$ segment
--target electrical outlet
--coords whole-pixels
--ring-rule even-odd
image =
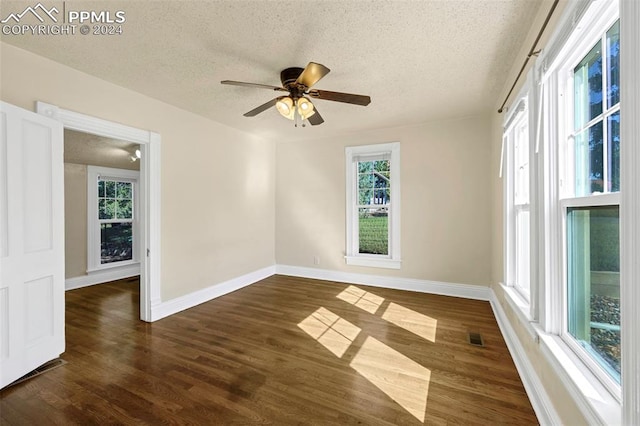
[[[314,265],[320,265],[320,257],[318,256],[314,256]]]

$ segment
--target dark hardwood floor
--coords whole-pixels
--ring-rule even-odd
[[[138,320],[138,283],[122,281],[66,292],[66,351],[62,357],[69,363],[1,392],[0,425],[96,424],[272,424],[365,425],[478,424],[537,424],[536,418],[487,302],[274,275],[256,284],[148,325]],[[480,332],[486,346],[482,347],[469,345],[467,332]]]

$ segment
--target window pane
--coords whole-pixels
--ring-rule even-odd
[[[608,190],[611,192],[620,192],[620,113],[619,111],[607,118],[608,134]]]
[[[574,140],[575,142],[575,196],[584,196],[589,195],[595,192],[603,192],[603,126],[602,122],[598,122],[586,130],[576,135]]]
[[[607,372],[620,383],[620,302],[619,263],[619,206],[614,206],[569,208],[567,212],[568,302],[568,331]]]
[[[101,198],[98,202],[98,213],[99,219],[110,219],[106,210],[106,200],[102,199]]]
[[[100,180],[98,182],[98,197],[102,197],[101,198],[105,197],[105,185],[104,181]]]
[[[579,130],[588,122],[603,112],[602,102],[602,56],[600,43],[597,43],[574,70],[574,121],[575,129]]]
[[[104,207],[101,211],[100,215],[100,219],[115,219],[116,217],[116,201],[113,199],[105,199],[99,201],[100,203],[104,202]]]
[[[612,107],[620,101],[619,92],[619,83],[620,79],[619,72],[619,37],[620,35],[619,24],[618,20],[607,33],[607,58],[608,64],[607,68],[608,72],[607,89],[608,108]]]
[[[360,205],[364,205],[373,204],[373,189],[363,189],[358,192],[358,202]]]
[[[378,208],[359,208],[359,253],[364,254],[375,254],[388,255],[388,211],[387,207],[382,207]]]
[[[530,275],[530,213],[526,210],[517,210],[516,215],[516,280],[515,285],[520,289],[524,296],[528,299],[530,290],[529,291]]]
[[[132,197],[132,183],[128,182],[117,182],[116,185],[116,198],[121,199],[131,199]]]
[[[117,219],[132,219],[132,210],[133,204],[132,200],[118,200],[116,205],[117,209]]]
[[[514,132],[514,203],[518,205],[529,204],[529,150],[528,125],[525,120],[523,123],[517,126]]]
[[[133,258],[132,223],[108,223],[106,224],[101,224],[101,264],[130,260]]]
[[[109,198],[115,198],[115,192],[116,182],[112,181],[104,181],[105,183],[105,196]]]
[[[390,175],[389,164],[389,160],[378,160],[374,161],[358,162],[358,202],[360,205],[371,204],[386,204],[390,202],[390,186],[389,181]]]

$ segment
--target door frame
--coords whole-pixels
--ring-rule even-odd
[[[154,322],[153,308],[161,304],[161,244],[160,207],[161,161],[160,157],[161,139],[160,134],[132,127],[91,116],[63,109],[58,106],[38,101],[35,106],[37,113],[60,121],[65,129],[78,131],[139,144],[142,153],[140,161],[140,204],[142,225],[140,231],[140,299],[140,319],[147,322]]]

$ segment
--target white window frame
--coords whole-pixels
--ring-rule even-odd
[[[535,295],[534,282],[532,278],[533,262],[532,263],[533,247],[532,232],[535,212],[532,206],[532,194],[534,157],[533,152],[534,129],[530,102],[531,96],[531,84],[532,74],[528,75],[527,81],[510,109],[509,113],[506,117],[503,134],[503,165],[504,223],[505,227],[504,236],[504,269],[505,282],[507,287],[506,291],[512,302],[524,315],[526,320],[530,321],[534,316],[531,310],[532,305],[531,300]],[[517,200],[515,195],[517,186],[516,177],[516,145],[521,135],[527,138],[528,181],[526,199]],[[520,282],[522,263],[523,259],[518,259],[517,252],[517,212],[529,212],[529,255],[524,261],[528,262],[526,285]]]
[[[577,197],[567,198],[561,188],[561,162],[566,158],[560,148],[565,145],[568,126],[566,105],[573,109],[572,97],[573,87],[567,90],[568,76],[594,45],[618,18],[618,1],[588,1],[570,3],[564,13],[557,30],[536,64],[536,82],[541,88],[535,109],[542,111],[536,127],[540,129],[541,138],[536,134],[536,146],[537,160],[534,193],[537,204],[534,209],[537,214],[534,246],[536,246],[532,268],[539,278],[537,306],[533,310],[538,316],[539,326],[534,326],[543,354],[563,382],[589,424],[620,424],[622,415],[621,389],[596,361],[586,355],[584,349],[571,339],[566,339],[567,322],[566,237],[566,208],[575,206],[604,204],[609,205],[620,205],[620,194],[604,194],[587,197]],[[621,248],[621,305],[625,305],[622,269],[624,253]],[[622,380],[625,387],[631,382],[627,378],[635,373],[625,372],[623,365]],[[628,161],[626,151],[621,158],[621,174]],[[622,352],[629,343],[624,341],[624,330]],[[633,78],[626,72],[624,79]],[[622,134],[625,124],[621,124],[621,138]],[[621,245],[624,233],[621,227]],[[595,196],[599,202],[593,203]]]
[[[346,251],[345,262],[350,265],[396,269],[401,268],[400,239],[400,203],[401,199],[400,186],[400,142],[395,142],[388,143],[349,147],[345,147],[346,169]],[[357,186],[358,182],[357,176],[358,170],[355,158],[362,155],[377,155],[377,154],[390,156],[390,184],[392,196],[388,214],[389,219],[388,228],[389,232],[388,255],[360,254],[358,246],[359,242],[359,231]]]
[[[548,240],[548,249],[554,252],[558,260],[555,276],[556,285],[552,285],[552,293],[561,301],[560,308],[552,309],[553,322],[559,325],[559,334],[564,344],[571,349],[598,380],[619,402],[621,398],[621,388],[568,332],[567,287],[567,247],[566,243],[567,229],[567,208],[604,205],[620,205],[620,193],[609,193],[579,197],[569,196],[566,188],[574,185],[567,175],[571,175],[570,170],[563,170],[562,165],[566,165],[570,155],[567,151],[568,140],[573,132],[573,122],[570,116],[573,110],[573,70],[595,44],[601,40],[602,36],[618,18],[617,2],[608,2],[609,7],[592,6],[580,23],[580,28],[568,40],[552,66],[554,77],[550,80],[556,95],[551,98],[551,102],[558,103],[553,107],[557,111],[556,134],[557,181],[553,184],[557,187],[557,195],[548,201],[552,211],[557,212],[551,216],[555,222],[554,227],[560,231],[552,238]],[[605,116],[603,124],[607,125]]]
[[[91,274],[109,269],[120,268],[139,264],[139,250],[140,244],[139,239],[139,189],[140,171],[92,166],[87,166],[87,273]],[[129,182],[133,182],[133,215],[132,222],[133,256],[130,260],[101,264],[101,246],[100,223],[98,216],[98,196],[97,183],[100,178],[107,180],[111,180]]]

